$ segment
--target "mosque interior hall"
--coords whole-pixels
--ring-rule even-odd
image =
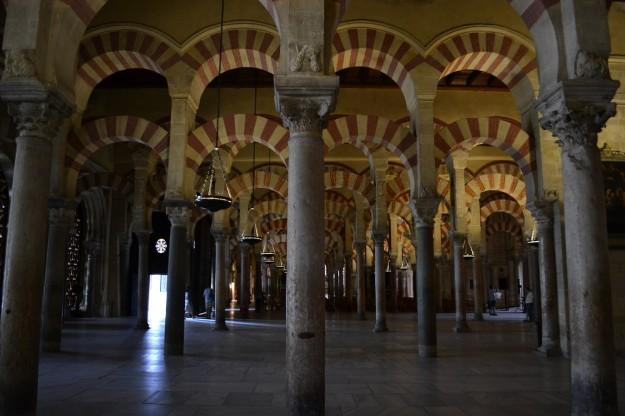
[[[154,415],[356,416],[379,415],[453,416],[526,415],[618,416],[625,407],[625,0],[3,0],[0,4],[0,318],[0,416],[131,416]]]

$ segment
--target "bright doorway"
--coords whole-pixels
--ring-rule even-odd
[[[150,287],[148,311],[148,321],[155,324],[162,322],[165,318],[166,314],[167,292],[167,275],[150,275]]]

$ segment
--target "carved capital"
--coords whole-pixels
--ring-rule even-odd
[[[413,213],[414,223],[416,228],[427,227],[434,227],[434,221],[440,202],[440,198],[433,190],[422,188],[417,197],[411,199],[410,204]]]
[[[276,93],[275,100],[277,112],[281,114],[285,127],[289,129],[291,134],[298,133],[313,132],[319,134],[324,127],[328,116],[334,110],[339,84],[337,76],[309,75],[299,73],[291,75],[277,75],[274,79]]]
[[[35,137],[51,141],[56,135],[63,121],[64,114],[48,102],[21,102],[17,103],[8,103],[8,110],[9,114],[16,124],[19,137]]]
[[[616,105],[610,101],[619,85],[618,81],[590,79],[567,81],[560,83],[543,97],[537,105],[537,109],[542,113],[541,126],[552,133],[557,139],[557,143],[562,147],[562,151],[573,163],[579,169],[586,169],[582,153],[596,148],[598,134],[603,128],[608,119],[616,114]]]
[[[330,97],[309,98],[289,97],[280,98],[280,113],[285,127],[293,133],[312,132],[319,132],[325,127],[332,103]]]
[[[4,51],[5,57],[4,62],[5,66],[1,79],[6,80],[14,78],[35,78],[37,74],[35,59],[35,52],[32,50],[27,50],[12,49]]]
[[[186,206],[168,206],[166,209],[167,214],[172,226],[175,227],[187,227],[190,221],[191,215],[191,211],[190,207]]]
[[[372,234],[372,238],[376,244],[383,244],[384,240],[385,240],[387,235],[386,232],[374,231]]]
[[[449,239],[455,243],[457,243],[462,244],[467,237],[467,234],[463,232],[453,231],[452,230],[449,234]]]
[[[229,230],[225,229],[215,229],[211,230],[211,232],[217,244],[218,243],[227,243],[229,240],[231,234]]]
[[[75,214],[75,210],[71,208],[59,207],[49,207],[48,211],[49,223],[50,227],[63,227],[69,229],[73,222]]]
[[[550,197],[546,197],[541,199],[537,199],[533,201],[528,202],[527,207],[530,212],[539,226],[540,227],[552,227],[554,218],[554,207],[555,199]]]
[[[145,245],[149,244],[151,232],[147,230],[136,230],[138,231],[134,231],[134,233],[137,239],[139,245]]]

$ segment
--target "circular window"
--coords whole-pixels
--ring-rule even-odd
[[[160,254],[164,254],[166,251],[168,246],[166,240],[161,238],[156,241],[155,247],[156,251]]]

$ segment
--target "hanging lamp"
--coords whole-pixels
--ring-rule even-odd
[[[267,264],[271,264],[275,262],[275,258],[276,254],[273,245],[270,240],[270,234],[268,233],[265,237],[265,241],[262,250],[260,254],[261,254],[262,261]]]
[[[475,255],[472,247],[468,239],[469,238],[465,238],[463,242],[462,249],[462,255],[465,260],[469,260],[475,258]]]
[[[386,273],[390,273],[392,271],[391,268],[391,264],[390,257],[387,261],[387,266],[385,271]]]
[[[216,79],[217,83],[217,104],[216,147],[213,152],[217,154],[217,160],[221,169],[222,178],[224,186],[222,191],[218,190],[216,185],[217,181],[214,156],[209,169],[205,177],[200,192],[196,193],[195,205],[203,209],[205,209],[214,213],[232,207],[232,196],[228,185],[219,147],[220,144],[219,131],[221,103],[221,78],[223,46],[224,16],[224,0],[221,3],[220,36],[219,49],[218,70]]]
[[[538,236],[537,224],[534,222],[531,233],[527,241],[527,244],[531,246],[538,246],[540,243]]]
[[[285,264],[283,263],[282,256],[280,255],[277,256],[277,262],[276,260],[275,266],[277,269],[284,270],[285,268]]]
[[[404,270],[405,271],[409,269],[409,266],[407,256],[404,254],[402,254],[402,262],[400,266],[400,270]]]

